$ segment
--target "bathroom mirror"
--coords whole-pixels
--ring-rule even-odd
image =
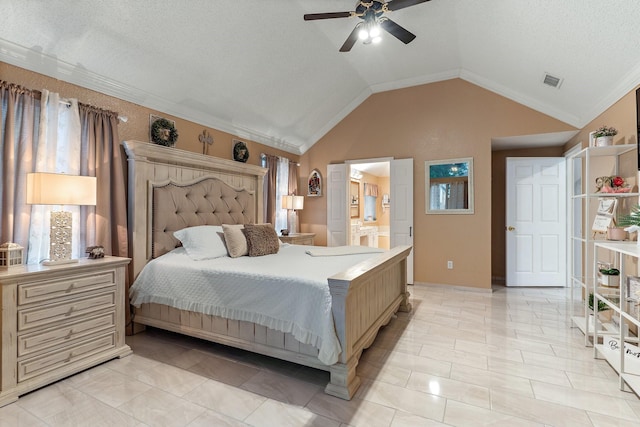
[[[360,183],[352,180],[350,183],[350,218],[359,218],[360,214],[359,199],[359,193]]]
[[[426,180],[425,193],[427,214],[474,214],[473,181],[473,158],[468,158],[425,161],[425,174]]]

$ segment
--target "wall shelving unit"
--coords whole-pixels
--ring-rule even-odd
[[[603,241],[594,243],[593,257],[596,262],[602,258],[608,259],[613,255],[616,265],[620,271],[621,282],[617,292],[611,292],[611,288],[604,288],[596,284],[594,288],[594,301],[603,301],[612,312],[612,320],[617,320],[617,325],[624,325],[613,334],[601,337],[598,332],[600,322],[596,320],[593,332],[594,353],[595,357],[604,358],[618,374],[620,389],[625,390],[627,385],[635,394],[640,395],[640,350],[637,337],[628,333],[628,326],[632,326],[637,331],[640,326],[640,302],[629,297],[626,282],[627,271],[630,264],[637,263],[640,258],[640,246],[634,242],[607,242]],[[596,310],[593,318],[598,320],[597,304],[593,303]],[[594,275],[597,267],[594,263]]]
[[[569,261],[572,321],[585,335],[585,345],[591,345],[593,337],[614,336],[619,333],[618,327],[612,322],[594,322],[593,310],[589,308],[588,300],[589,294],[594,292],[597,281],[594,254],[594,243],[606,241],[606,235],[592,232],[592,225],[596,214],[599,198],[604,197],[617,198],[616,214],[629,205],[637,203],[638,193],[604,193],[596,192],[595,181],[597,177],[606,176],[624,175],[621,170],[621,158],[626,154],[635,156],[638,147],[634,144],[599,147],[586,147],[568,158],[568,173],[573,179],[569,187],[570,194],[569,219],[570,228]]]

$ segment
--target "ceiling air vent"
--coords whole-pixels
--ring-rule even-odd
[[[545,73],[543,81],[543,83],[547,85],[555,88],[559,88],[562,82],[562,79],[551,75],[547,73]]]

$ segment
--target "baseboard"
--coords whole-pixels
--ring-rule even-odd
[[[494,289],[488,288],[490,289],[484,288],[480,288],[468,286],[454,285],[440,284],[436,283],[420,282],[414,281],[414,285],[417,285],[431,287],[448,288],[452,288],[458,290],[474,292],[487,293],[492,293]]]

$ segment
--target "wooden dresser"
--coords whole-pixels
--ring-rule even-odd
[[[27,265],[0,271],[1,328],[0,345],[0,406],[13,402],[23,394],[113,358],[131,354],[131,350],[125,343],[125,307],[127,307],[124,287],[126,266],[129,262],[129,258],[106,257],[101,259],[82,259],[77,263],[55,266]]]
[[[315,233],[296,233],[294,234],[290,234],[286,236],[278,236],[283,243],[287,243],[299,245],[314,245]]]

